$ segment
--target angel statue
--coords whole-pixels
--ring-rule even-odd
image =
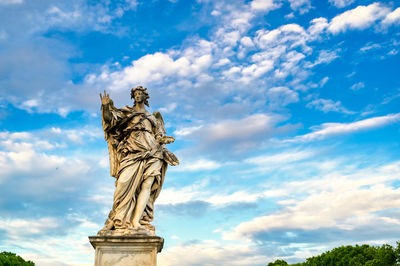
[[[105,138],[108,144],[111,176],[116,177],[114,199],[112,209],[103,229],[99,231],[98,235],[114,234],[119,233],[126,234],[140,230],[154,233],[155,228],[150,223],[153,219],[154,203],[161,190],[168,164],[174,166],[179,164],[177,157],[164,146],[175,141],[174,137],[165,136],[165,131],[163,118],[159,112],[150,113],[146,110],[144,105],[149,106],[148,100],[149,96],[147,89],[140,86],[131,89],[131,98],[135,100],[133,107],[127,106],[119,109],[115,107],[108,94],[104,90],[104,95],[100,94],[102,104],[101,108],[103,129],[105,133]]]

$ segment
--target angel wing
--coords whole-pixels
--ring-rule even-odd
[[[161,130],[164,135],[166,134],[165,126],[164,125],[164,121],[162,116],[160,112],[159,111],[155,111],[154,113],[153,111],[153,114],[159,124],[159,126]]]
[[[166,148],[164,146],[163,151],[163,157],[166,162],[170,165],[174,166],[179,164],[179,159],[171,152]],[[164,121],[160,112],[156,111],[153,114],[153,115],[156,119],[159,127],[163,134],[164,136],[166,133],[165,127],[164,125]]]

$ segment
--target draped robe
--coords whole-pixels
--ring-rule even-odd
[[[112,115],[111,121],[107,121],[102,116],[103,127],[108,144],[110,159],[110,167],[111,175],[116,177],[113,207],[105,224],[110,229],[126,228],[131,226],[136,204],[136,200],[141,190],[142,183],[149,177],[154,177],[149,199],[139,223],[150,229],[155,229],[149,223],[153,218],[154,202],[160,193],[164,180],[165,174],[167,167],[167,161],[175,166],[175,162],[169,162],[170,157],[167,155],[172,153],[167,150],[163,144],[159,144],[158,139],[165,135],[165,131],[162,120],[156,119],[155,116],[146,111],[142,112],[136,112],[133,108],[128,106],[117,110],[112,104],[101,108],[107,108]]]

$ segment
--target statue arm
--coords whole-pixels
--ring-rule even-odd
[[[110,95],[105,92],[107,91],[104,91],[104,95],[103,96],[100,92],[100,97],[102,105],[101,104],[101,109],[103,121],[104,122],[108,124],[111,123],[112,119],[112,114],[111,109],[116,108],[113,106],[113,102],[109,96]]]
[[[116,177],[118,172],[119,167],[119,163],[118,156],[115,146],[117,141],[113,135],[110,131],[110,129],[116,122],[118,114],[118,109],[113,105],[113,101],[110,98],[108,94],[104,90],[104,97],[100,92],[101,103],[102,101],[101,108],[101,112],[103,129],[105,134],[105,138],[107,142],[108,146],[109,154],[110,168],[110,172],[111,176]]]

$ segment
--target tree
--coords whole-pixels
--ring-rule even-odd
[[[21,257],[13,253],[4,251],[0,253],[0,266],[34,266],[35,264],[31,261],[26,261]]]
[[[359,245],[353,246],[342,246],[323,253],[320,255],[309,258],[308,257],[304,263],[291,264],[291,266],[365,266],[389,266],[400,265],[400,240],[395,248],[387,244],[380,246]],[[269,266],[283,266],[289,265],[285,260],[278,260],[267,265]]]

